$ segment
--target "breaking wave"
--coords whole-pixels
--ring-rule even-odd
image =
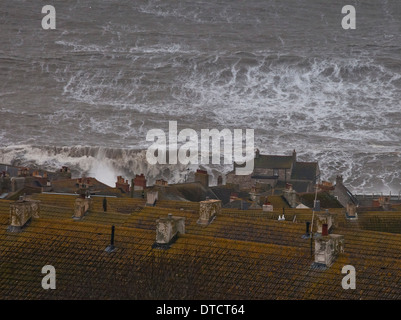
[[[62,166],[70,167],[74,178],[84,176],[97,178],[100,181],[110,186],[114,186],[116,181],[116,176],[122,175],[127,179],[131,179],[137,174],[144,173],[150,185],[154,183],[156,179],[162,178],[170,183],[178,183],[188,181],[193,178],[193,174],[199,165],[183,165],[179,164],[173,165],[168,164],[148,165],[146,158],[146,150],[110,149],[112,148],[79,146],[73,147],[50,147],[21,145],[12,147],[0,148],[0,163],[22,166],[29,166],[33,168],[40,168],[51,171],[59,170]],[[211,185],[216,184],[218,175],[232,169],[232,167],[214,165],[209,167],[205,167],[212,177]]]
[[[60,2],[57,10],[63,14],[65,24],[56,32],[38,34],[35,2],[8,2],[7,9],[26,15],[26,24],[8,21],[0,34],[0,158],[1,162],[41,165],[54,169],[67,163],[78,174],[91,174],[112,185],[118,173],[130,178],[135,173],[145,173],[151,177],[162,177],[172,182],[184,181],[187,173],[185,167],[147,167],[142,150],[147,149],[146,134],[148,130],[156,128],[166,131],[169,120],[178,121],[179,129],[255,129],[255,145],[265,154],[288,154],[295,148],[301,160],[319,162],[325,179],[334,179],[337,174],[343,174],[346,182],[355,192],[400,192],[401,76],[399,22],[401,18],[399,1],[367,0],[360,13],[357,32],[344,32],[339,25],[338,5],[333,2],[283,0],[278,2],[261,0],[208,2],[146,0],[96,1],[89,0],[74,3]],[[231,168],[218,168],[224,173]]]
[[[36,167],[50,170],[59,170],[64,164],[71,168],[73,177],[91,176],[113,187],[117,176],[121,175],[128,179],[133,178],[135,174],[146,174],[150,186],[158,179],[162,178],[172,183],[178,183],[192,180],[194,172],[198,169],[200,165],[172,165],[168,164],[162,165],[150,165],[146,162],[146,150],[118,149],[99,147],[78,146],[72,147],[58,147],[21,145],[0,148],[0,163]],[[298,161],[313,161],[318,160],[322,173],[322,179],[334,181],[337,174],[342,174],[347,185],[353,192],[362,193],[379,192],[397,194],[401,191],[401,176],[397,168],[401,168],[401,150],[394,152],[385,151],[384,146],[370,145],[371,152],[351,152],[347,150],[340,151],[332,150],[328,147],[298,154]],[[211,176],[211,185],[216,185],[218,176],[225,174],[232,170],[232,165],[201,165],[201,168],[206,169]]]

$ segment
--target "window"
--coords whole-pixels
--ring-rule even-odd
[[[273,176],[279,176],[279,170],[277,169],[273,169]]]

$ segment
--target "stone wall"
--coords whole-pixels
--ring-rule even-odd
[[[251,175],[235,175],[235,172],[231,172],[227,174],[226,179],[226,184],[238,184],[241,190],[242,189],[251,189],[254,183],[252,179],[251,180]]]

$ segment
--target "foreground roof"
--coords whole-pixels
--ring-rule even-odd
[[[361,214],[358,221],[348,221],[340,208],[332,210],[335,217],[335,233],[345,235],[345,251],[328,270],[319,270],[312,267],[313,260],[310,251],[310,240],[301,238],[305,231],[305,221],[311,221],[311,210],[285,209],[286,221],[276,221],[282,210],[263,212],[259,210],[243,211],[232,209],[223,209],[221,214],[208,226],[197,225],[199,203],[161,200],[156,207],[146,207],[143,199],[108,199],[108,213],[101,212],[103,198],[94,198],[93,210],[79,222],[72,219],[75,197],[54,195],[35,195],[41,202],[41,218],[32,220],[31,224],[20,233],[8,233],[6,229],[9,222],[9,202],[0,200],[0,298],[7,299],[277,299],[401,299],[401,234],[389,232],[385,225],[401,221],[401,212],[381,212],[382,232],[371,231],[371,225],[378,223],[378,213]],[[170,213],[186,217],[186,232],[167,250],[151,249],[155,239],[155,219]],[[57,290],[44,290],[41,286],[42,277],[41,270],[44,265],[54,265],[57,273]],[[341,285],[342,277],[341,270],[344,265],[354,265],[357,273],[357,290],[344,290]],[[109,243],[111,224],[116,226],[116,252],[108,253],[104,250]]]

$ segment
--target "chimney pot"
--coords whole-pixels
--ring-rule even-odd
[[[111,231],[111,246],[114,246],[114,241],[115,231],[115,227],[113,224]]]
[[[328,224],[323,224],[322,227],[322,236],[328,236]]]

